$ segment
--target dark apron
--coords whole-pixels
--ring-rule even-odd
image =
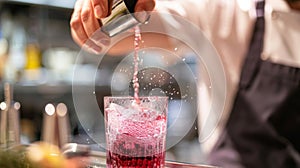
[[[260,56],[263,49],[263,42],[265,22],[264,19],[264,2],[257,2],[257,11],[258,17],[256,21],[254,30],[250,46],[242,71],[238,90],[229,119],[220,138],[208,159],[210,164],[231,168],[239,167],[256,168],[289,168],[300,167],[299,153],[300,149],[300,69],[277,64],[261,60]],[[300,53],[300,44],[299,46],[299,55]]]

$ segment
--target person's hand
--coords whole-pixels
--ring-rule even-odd
[[[94,33],[97,30],[101,27],[101,23],[100,19],[109,16],[111,12],[112,0],[78,0],[75,4],[73,13],[70,21],[71,33],[74,40],[78,45],[84,47],[92,52],[97,53],[101,52],[103,46],[109,45],[110,41],[109,37],[104,35],[105,34],[100,34],[94,38],[90,38]],[[135,12],[150,11],[154,9],[155,4],[155,0],[138,0],[138,1],[135,7]]]

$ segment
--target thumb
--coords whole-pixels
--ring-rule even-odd
[[[155,5],[155,0],[138,0],[135,7],[135,12],[150,11],[152,11],[154,9]]]

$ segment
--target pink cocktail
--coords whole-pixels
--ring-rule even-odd
[[[139,97],[139,102],[133,97],[104,97],[106,135],[107,153],[107,167],[112,168],[126,167],[137,168],[149,167],[154,168],[164,167],[166,144],[167,114],[168,97],[158,97],[155,96],[151,97]]]

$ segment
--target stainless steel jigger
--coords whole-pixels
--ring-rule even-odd
[[[146,23],[149,19],[151,15],[146,12],[140,12],[134,13],[134,10],[137,0],[109,0],[109,3],[113,2],[112,8],[111,15],[103,19],[101,19],[102,25],[102,26],[101,30],[110,37],[112,37],[118,34],[136,26],[140,24]]]

